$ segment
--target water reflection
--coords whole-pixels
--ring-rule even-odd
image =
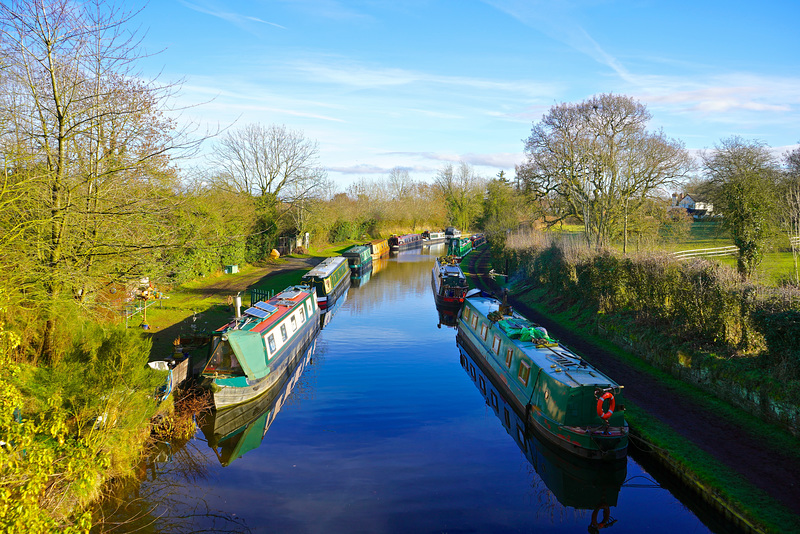
[[[618,496],[627,474],[627,463],[624,459],[610,463],[591,463],[556,450],[539,439],[524,423],[524,414],[517,413],[505,397],[502,388],[497,388],[482,369],[482,364],[475,359],[458,343],[461,365],[473,381],[488,405],[498,418],[506,431],[514,440],[547,488],[562,506],[582,510],[592,510],[588,531],[592,533],[613,525],[617,520],[611,517],[609,508],[617,506]]]
[[[329,307],[326,313],[320,316],[320,328],[323,329],[332,321],[337,312],[344,304],[347,300],[350,287],[348,287]]]
[[[258,448],[285,401],[292,391],[313,355],[316,345],[315,340],[308,348],[286,367],[286,372],[275,386],[255,400],[225,410],[212,412],[204,415],[199,423],[200,428],[207,440],[209,446],[215,453],[221,465],[225,467],[248,452]]]

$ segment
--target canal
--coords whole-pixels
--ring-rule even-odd
[[[203,419],[194,440],[177,449],[165,443],[141,471],[141,482],[107,511],[106,530],[119,523],[118,532],[272,532],[279,533],[598,532],[609,527],[613,533],[693,533],[724,532],[659,474],[643,469],[634,451],[620,464],[599,468],[553,451],[522,430],[490,399],[492,389],[473,362],[459,354],[454,329],[439,322],[430,283],[433,258],[444,250],[426,248],[381,261],[368,280],[353,288],[282,388],[227,420]]]

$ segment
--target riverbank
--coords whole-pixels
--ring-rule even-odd
[[[548,306],[548,296],[545,291],[529,289],[515,293],[511,286],[510,301],[522,313],[547,327],[551,333],[626,386],[628,413],[634,435],[633,446],[640,447],[685,481],[695,494],[726,515],[737,529],[746,532],[783,532],[800,530],[800,487],[794,475],[800,471],[800,459],[796,451],[796,440],[786,436],[780,428],[768,425],[713,397],[660,371],[595,334],[570,310],[555,314]],[[467,256],[463,267],[475,286],[499,294],[504,284],[489,278],[489,249],[485,247]]]

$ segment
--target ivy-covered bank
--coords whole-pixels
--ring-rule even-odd
[[[713,262],[701,259],[678,261],[662,253],[623,255],[608,250],[594,251],[569,240],[559,239],[543,233],[489,235],[493,264],[496,271],[514,273],[512,279],[521,288],[527,286],[548,287],[557,307],[578,306],[590,312],[598,331],[622,344],[657,367],[733,403],[760,417],[766,417],[800,436],[800,291],[793,288],[777,288],[744,281],[733,270]]]

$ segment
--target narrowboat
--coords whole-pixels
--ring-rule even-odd
[[[313,342],[320,329],[320,313],[314,288],[306,286],[291,286],[268,300],[257,302],[241,314],[237,306],[236,316],[232,321],[216,330],[212,335],[207,360],[200,374],[202,385],[211,391],[215,408],[220,411],[251,400],[264,394],[277,384],[291,362]]]
[[[431,245],[440,243],[444,243],[445,239],[445,232],[431,232],[426,230],[421,234],[423,239],[423,245]]]
[[[465,296],[469,288],[466,277],[462,271],[458,262],[454,258],[449,257],[436,258],[432,271],[432,283],[437,309],[442,308],[459,309],[464,301]]]
[[[369,271],[372,269],[373,259],[369,248],[362,245],[356,245],[349,248],[342,253],[342,256],[347,259],[350,270],[351,277],[359,277],[364,273]]]
[[[480,233],[482,234],[473,234],[470,238],[470,239],[472,243],[472,248],[475,249],[482,245],[486,243],[486,239],[485,234]]]
[[[313,357],[317,341],[313,341],[289,363],[277,382],[262,395],[252,401],[240,404],[227,410],[206,412],[200,415],[198,422],[209,446],[215,453],[221,465],[225,467],[248,452],[258,448],[274,420]]]
[[[485,362],[480,358],[474,358],[464,350],[460,350],[460,363],[508,434],[512,437],[541,480],[563,506],[583,510],[592,510],[589,532],[595,532],[616,522],[610,515],[610,508],[617,506],[620,490],[627,477],[627,462],[623,459],[613,462],[595,462],[583,459],[565,452],[538,438],[525,424],[525,413],[515,410],[515,404],[508,396],[508,389],[492,380],[493,373],[485,367]]]
[[[391,236],[388,240],[389,246],[392,252],[398,252],[409,249],[422,247],[422,236],[419,234],[406,234],[401,236],[395,235]]]
[[[377,239],[364,244],[365,247],[369,248],[373,261],[389,256],[390,252],[390,248],[387,240],[383,239]]]
[[[450,239],[459,238],[461,237],[461,231],[457,229],[454,227],[450,226],[445,229],[445,237],[446,241],[449,241]]]
[[[325,314],[328,309],[333,306],[338,299],[350,286],[350,270],[348,262],[344,257],[340,256],[327,258],[315,267],[302,276],[302,282],[315,288],[317,301],[320,309],[320,314]]]
[[[526,424],[535,429],[544,439],[569,452],[588,459],[614,460],[626,457],[628,441],[628,426],[625,420],[622,387],[566,347],[549,337],[545,329],[527,319],[493,297],[474,289],[465,299],[459,324],[457,338],[460,347],[477,360],[485,362],[493,380],[507,390],[507,395],[516,410],[524,412]]]
[[[460,260],[464,256],[472,250],[472,241],[468,238],[454,238],[449,241],[448,246],[448,255],[456,257]]]

